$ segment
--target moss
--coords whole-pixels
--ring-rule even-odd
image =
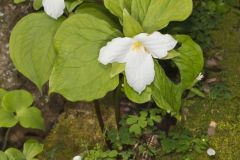
[[[67,106],[65,112],[59,117],[58,122],[44,142],[45,147],[45,151],[41,157],[42,160],[56,160],[54,159],[63,160],[69,160],[73,157],[87,150],[93,148],[97,144],[104,147],[105,143],[104,138],[99,126],[95,113],[94,107],[92,103],[81,103],[71,107]],[[101,106],[101,110],[104,118],[105,124],[108,127],[114,127],[115,123],[113,111],[112,107]]]
[[[215,136],[209,137],[209,146],[216,150],[216,156],[211,158],[207,156],[206,152],[201,154],[195,153],[188,153],[187,157],[190,157],[194,160],[207,160],[211,159],[222,160],[235,160],[239,159],[240,155],[240,94],[240,43],[239,39],[240,35],[240,20],[238,16],[231,12],[225,16],[224,22],[220,28],[212,33],[214,38],[216,48],[209,51],[208,55],[210,54],[212,55],[218,53],[223,57],[221,64],[223,71],[218,73],[210,73],[209,77],[217,77],[223,80],[228,89],[230,93],[230,97],[223,94],[227,94],[222,92],[219,98],[213,99],[209,97],[205,99],[196,98],[186,103],[185,106],[188,110],[188,115],[186,121],[182,122],[183,126],[191,130],[195,136],[207,135],[208,128],[211,121],[215,121],[217,125]],[[161,160],[180,160],[187,156],[174,154],[161,157]]]

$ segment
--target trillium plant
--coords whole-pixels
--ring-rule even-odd
[[[184,92],[188,90],[195,90],[194,85],[198,82],[203,66],[203,57],[201,48],[189,36],[180,34],[172,35],[168,31],[168,24],[174,21],[183,21],[189,17],[192,11],[192,0],[105,0],[101,1],[89,0],[34,0],[34,9],[41,10],[42,7],[45,12],[37,11],[24,17],[17,23],[12,32],[10,40],[10,56],[17,69],[40,89],[48,82],[49,88],[49,94],[54,93],[60,94],[70,101],[94,101],[103,98],[107,93],[123,91],[127,98],[133,102],[140,104],[150,102],[154,102],[158,107],[176,117],[179,113],[181,106],[181,100]],[[172,76],[169,73],[171,69],[177,70],[176,75]],[[116,115],[119,115],[119,109],[116,105]]]

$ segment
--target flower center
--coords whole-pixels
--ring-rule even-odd
[[[146,53],[148,53],[147,49],[146,49],[142,43],[143,42],[137,41],[133,43],[132,48],[133,51],[139,51],[143,49]]]

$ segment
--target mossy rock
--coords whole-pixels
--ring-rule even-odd
[[[56,125],[52,130],[48,137],[45,139],[44,146],[45,144],[44,152],[39,159],[43,160],[71,160],[75,156],[89,149],[91,149],[98,144],[101,146],[105,145],[104,137],[99,126],[97,118],[95,113],[94,104],[92,103],[81,103],[71,106],[66,106],[65,112],[61,114]],[[101,110],[105,124],[105,128],[110,128],[115,127],[115,122],[114,111],[113,107],[106,106],[101,104]]]
[[[216,152],[215,157],[209,157],[205,150],[202,154],[191,152],[184,154],[179,154],[173,153],[162,157],[158,157],[155,159],[168,160],[212,160],[210,159],[219,160],[236,160],[240,159],[240,88],[240,43],[239,39],[240,35],[240,20],[239,16],[231,12],[225,16],[222,26],[217,30],[212,33],[216,47],[208,52],[213,55],[219,52],[222,57],[221,66],[223,71],[216,73],[210,71],[209,77],[216,77],[222,80],[217,89],[214,92],[214,86],[212,91],[206,99],[195,98],[186,102],[188,103],[183,106],[188,109],[186,121],[182,121],[180,125],[190,130],[196,137],[200,137],[203,135],[207,135],[210,122],[213,121],[217,123],[216,131],[214,135],[209,138],[209,147],[213,148]]]

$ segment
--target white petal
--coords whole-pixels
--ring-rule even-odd
[[[43,0],[42,5],[43,3],[44,10],[48,15],[55,19],[59,18],[64,12],[65,4],[64,0]]]
[[[134,39],[135,39],[142,42],[146,49],[151,53],[154,58],[158,58],[160,59],[166,56],[167,56],[168,52],[169,51],[173,49],[176,46],[177,42],[171,35],[167,34],[162,34],[159,32],[155,32],[151,34],[142,33],[134,37]]]
[[[140,94],[146,87],[146,86],[151,84],[153,82],[155,74],[154,68],[154,64],[152,56],[143,49],[145,48],[143,48],[136,51],[133,51],[128,54],[127,61],[125,68],[126,76],[128,84],[136,91]]]
[[[124,63],[126,62],[126,56],[130,50],[131,46],[132,45],[134,40],[130,38],[124,37],[126,38],[116,38],[112,40],[113,41],[107,43],[107,45],[102,48],[101,48],[98,60],[103,64],[105,65],[109,63],[115,62]]]

